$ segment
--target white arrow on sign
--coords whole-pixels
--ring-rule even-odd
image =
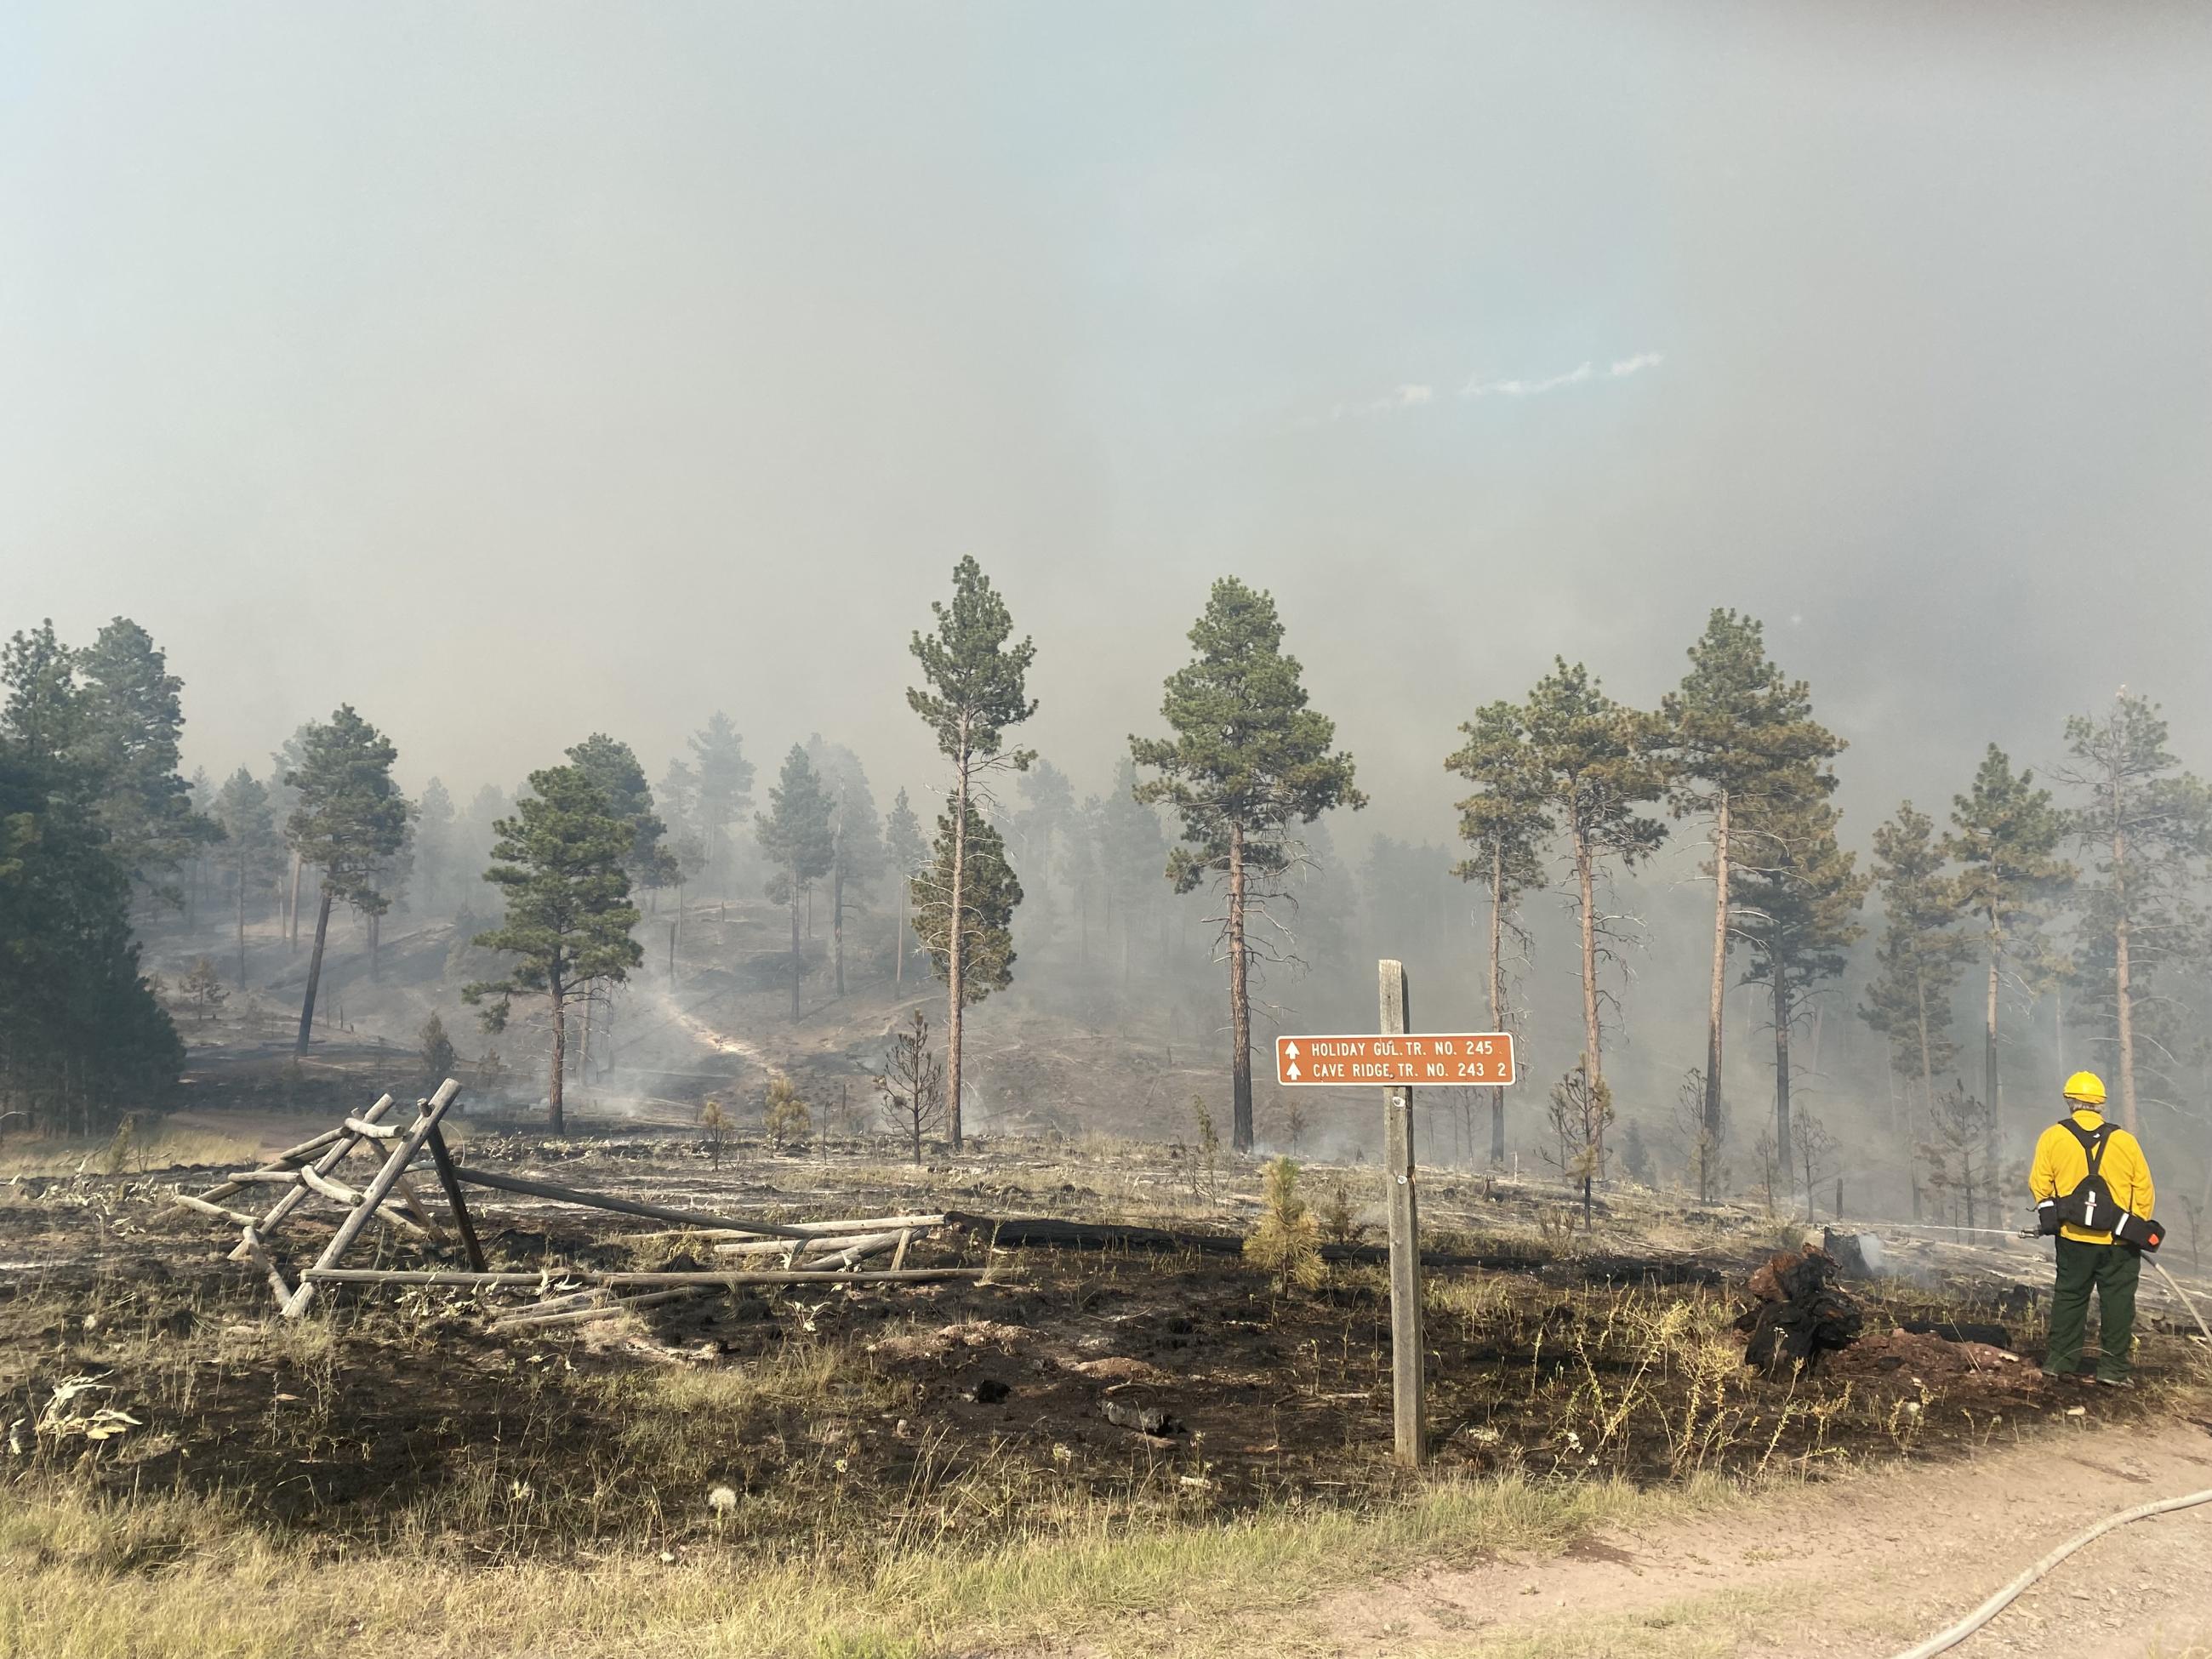
[[[1287,1075],[1293,1081],[1298,1080],[1302,1074],[1298,1067],[1294,1061],[1287,1067]]]
[[[1296,1042],[1292,1041],[1285,1043],[1285,1052],[1288,1057],[1292,1060],[1297,1059],[1300,1052]]]

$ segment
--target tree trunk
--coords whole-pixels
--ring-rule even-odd
[[[1491,904],[1488,934],[1488,983],[1491,1030],[1500,1032],[1505,1029],[1502,969],[1502,947],[1504,883],[1502,845],[1494,842],[1491,887]],[[1494,1166],[1502,1164],[1504,1158],[1504,1099],[1503,1088],[1491,1089],[1491,1133],[1490,1161]]]
[[[2002,944],[1995,915],[1990,916],[1990,954],[1986,994],[1984,1062],[1984,1166],[1993,1168],[1997,1156],[1999,1136],[1998,1115],[1999,1091],[1997,1030]]]
[[[1723,1115],[1722,1079],[1730,866],[1730,799],[1724,788],[1719,793],[1713,835],[1716,895],[1712,962],[1710,985],[1708,1041],[1702,1126],[1707,1139],[1717,1145]]]
[[[833,949],[836,995],[841,999],[847,994],[843,951],[844,872],[842,845],[842,830],[841,826],[832,875],[833,891],[832,896]]]
[[[1911,1173],[1911,1185],[1914,1221],[1918,1222],[1923,1216],[1917,1133],[1922,1121],[1933,1123],[1932,1078],[1932,1053],[1928,1011],[1924,963],[1916,960],[1915,970],[1922,1100],[1921,1110],[1926,1118],[1912,1111],[1908,1099],[1907,1158]]]
[[[908,878],[902,874],[898,879],[898,901],[897,921],[895,932],[895,989],[902,997],[903,964],[907,952],[908,908],[909,894]]]
[[[1786,974],[1780,963],[1769,960],[1771,973],[1776,1053],[1776,1083],[1775,1091],[1777,1155],[1786,1180],[1791,1177],[1793,1151],[1790,1093],[1790,1004]],[[1810,1174],[1808,1170],[1808,1202],[1810,1206]]]
[[[247,965],[246,936],[246,861],[242,849],[239,862],[236,914],[239,988],[242,994],[247,989]]]
[[[567,1040],[565,995],[559,976],[550,978],[549,994],[552,1028],[552,1053],[549,1092],[549,1131],[556,1137],[565,1135],[564,1083]]]
[[[1596,954],[1595,935],[1593,862],[1586,831],[1578,825],[1574,831],[1574,855],[1578,883],[1585,1048],[1583,1060],[1585,1081],[1594,1094],[1602,1082],[1600,1019],[1596,978]],[[1592,1146],[1597,1167],[1603,1166],[1603,1140],[1601,1127]]]
[[[802,969],[801,920],[802,891],[795,864],[792,872],[792,887],[789,911],[792,989],[791,994],[791,1014],[794,1022],[801,1018],[801,972]]]
[[[1231,1012],[1232,1150],[1238,1154],[1249,1152],[1255,1144],[1245,921],[1246,883],[1243,825],[1231,824],[1227,919]]]
[[[2124,830],[2120,822],[2116,786],[2115,821],[2112,841],[2115,933],[2115,982],[2118,1065],[2124,1126],[2132,1133],[2137,1131],[2137,1109],[2132,1029],[2130,943],[2125,872],[2126,843]]]
[[[369,977],[372,983],[377,982],[379,979],[381,915],[373,914],[368,917],[368,927],[369,950]]]
[[[321,969],[324,958],[332,897],[331,889],[325,883],[321,894],[295,1053],[296,1058],[304,1058],[309,1044]]]
[[[947,935],[947,981],[948,984],[946,1122],[950,1150],[957,1155],[963,1147],[963,1025],[965,963],[963,913],[964,887],[965,814],[969,785],[964,726],[956,772],[956,793],[952,819],[953,864]]]
[[[292,857],[289,900],[287,907],[286,920],[289,949],[295,955],[298,949],[299,908],[302,873],[302,859],[295,850]]]
[[[579,1074],[580,1081],[586,1085],[587,1098],[591,1073],[590,1065],[590,1051],[594,1001],[587,990],[584,998],[585,1004],[580,1036]]]

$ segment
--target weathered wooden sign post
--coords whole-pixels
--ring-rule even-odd
[[[1425,1356],[1413,1113],[1413,1086],[1498,1086],[1517,1080],[1512,1037],[1506,1033],[1411,1034],[1408,982],[1401,962],[1379,961],[1379,1035],[1280,1036],[1276,1042],[1277,1083],[1287,1087],[1384,1087],[1385,1164],[1393,1343],[1394,1417],[1397,1459],[1410,1468],[1426,1462]]]
[[[1417,1468],[1426,1461],[1425,1347],[1411,1087],[1394,1087],[1385,1090],[1385,1175],[1393,1354],[1394,1426],[1396,1459],[1406,1467]],[[1386,958],[1378,963],[1380,1012],[1379,1030],[1386,1036],[1407,1034],[1409,1023],[1409,990],[1401,963]]]

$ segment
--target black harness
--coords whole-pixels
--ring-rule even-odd
[[[2085,1176],[2067,1194],[2041,1200],[2038,1206],[2039,1231],[2045,1236],[2057,1234],[2063,1224],[2090,1231],[2110,1232],[2115,1241],[2142,1250],[2155,1251],[2163,1238],[2163,1228],[2154,1218],[2136,1216],[2118,1203],[2101,1172],[2101,1162],[2112,1133],[2112,1125],[2101,1121],[2094,1130],[2084,1130],[2069,1115],[2058,1121],[2081,1146],[2088,1165]]]

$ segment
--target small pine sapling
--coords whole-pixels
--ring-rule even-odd
[[[1348,1245],[1358,1243],[1365,1229],[1357,1219],[1346,1182],[1340,1178],[1334,1185],[1328,1204],[1322,1213],[1320,1224],[1323,1238],[1329,1243]]]
[[[431,1089],[457,1073],[458,1054],[441,1018],[434,1012],[420,1030],[418,1040],[424,1079]]]
[[[731,1120],[726,1109],[719,1099],[710,1097],[701,1107],[698,1120],[705,1133],[712,1168],[718,1171]]]
[[[811,1125],[811,1112],[790,1079],[781,1073],[772,1079],[767,1090],[763,1121],[763,1129],[772,1148],[781,1151],[787,1142],[804,1137]]]
[[[228,994],[210,957],[203,956],[197,959],[190,971],[179,982],[179,988],[193,1005],[198,1019],[203,1023],[217,1013]]]
[[[1286,1157],[1270,1161],[1264,1171],[1262,1208],[1260,1218],[1243,1244],[1243,1255],[1254,1264],[1274,1274],[1279,1293],[1294,1285],[1309,1291],[1318,1287],[1325,1279],[1326,1269],[1319,1251],[1321,1226],[1297,1190],[1297,1165]]]
[[[1202,1170],[1205,1188],[1203,1200],[1212,1206],[1217,1200],[1218,1188],[1216,1176],[1219,1138],[1210,1112],[1202,1096],[1194,1093],[1191,1103],[1194,1119],[1197,1155],[1193,1165],[1194,1198],[1199,1197],[1198,1182]]]

